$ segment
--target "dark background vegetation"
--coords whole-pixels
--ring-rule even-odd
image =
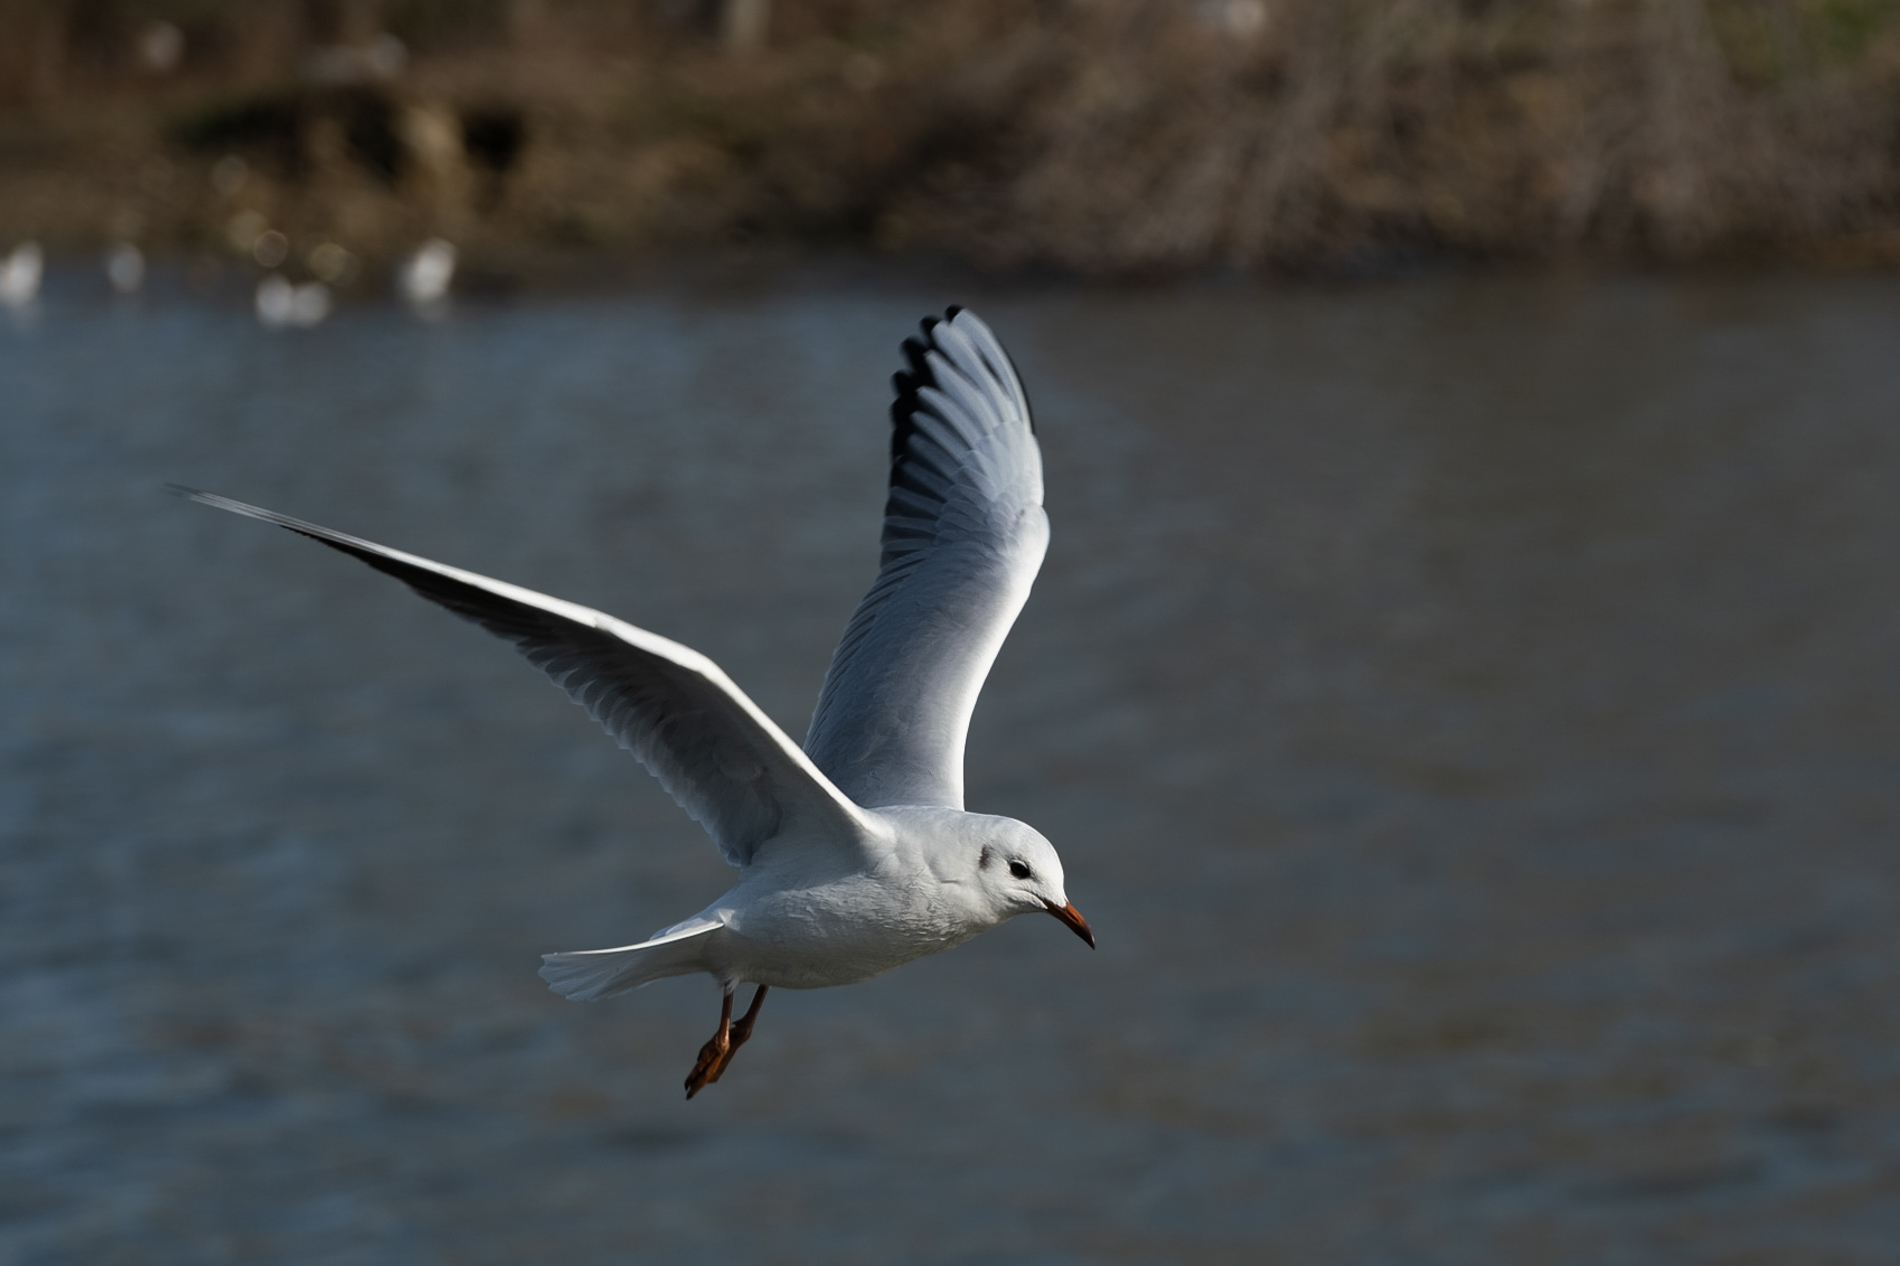
[[[1900,5],[1884,0],[967,0],[722,0],[7,0],[0,4],[0,243],[27,237],[87,250],[120,237],[166,252],[223,250],[231,217],[252,210],[291,236],[294,257],[329,239],[373,260],[437,233],[458,241],[476,266],[528,273],[556,262],[760,243],[946,256],[989,267],[1122,275],[1375,263],[1423,254],[1520,260],[1888,262],[1900,258]]]

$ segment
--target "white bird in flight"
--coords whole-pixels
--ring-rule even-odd
[[[173,487],[192,500],[280,525],[348,553],[510,642],[641,760],[740,872],[738,884],[698,913],[635,945],[546,955],[540,975],[570,1000],[597,1001],[669,976],[707,972],[722,988],[721,1020],[684,1083],[688,1099],[719,1078],[751,1033],[767,989],[842,986],[957,945],[1023,912],[1050,912],[1093,947],[1093,931],[1065,893],[1063,866],[1051,842],[1023,822],[964,811],[962,764],[968,725],[980,688],[1033,583],[1048,542],[1040,459],[1026,396],[1000,342],[974,314],[954,308],[903,345],[909,368],[896,375],[891,470],[879,572],[834,652],[802,750],[705,655],[604,613],[206,492]],[[732,1021],[734,991],[746,982],[758,986],[743,1017]]]

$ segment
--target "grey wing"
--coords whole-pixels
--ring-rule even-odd
[[[879,575],[852,617],[831,661],[804,750],[844,793],[860,805],[924,804],[963,808],[963,756],[970,715],[996,654],[1027,598],[1048,543],[1040,455],[1025,394],[1000,342],[973,313],[952,308],[944,321],[925,321],[922,338],[905,341],[909,370],[897,375],[891,472]]]
[[[692,649],[597,611],[213,494],[179,487],[173,490],[200,503],[270,522],[322,542],[402,581],[422,596],[511,642],[653,772],[672,797],[705,828],[729,863],[744,867],[760,846],[789,826],[816,826],[823,835],[842,840],[862,839],[862,816],[780,729],[710,660]]]

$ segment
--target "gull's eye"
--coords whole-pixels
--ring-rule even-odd
[[[1029,879],[1032,873],[1028,865],[1020,861],[1013,861],[1008,864],[1012,876],[1019,879]]]

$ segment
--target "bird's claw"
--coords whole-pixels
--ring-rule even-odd
[[[731,1056],[732,1048],[729,1041],[721,1041],[719,1036],[707,1042],[702,1048],[695,1064],[685,1081],[686,1098],[690,1100],[706,1086],[718,1080]]]

